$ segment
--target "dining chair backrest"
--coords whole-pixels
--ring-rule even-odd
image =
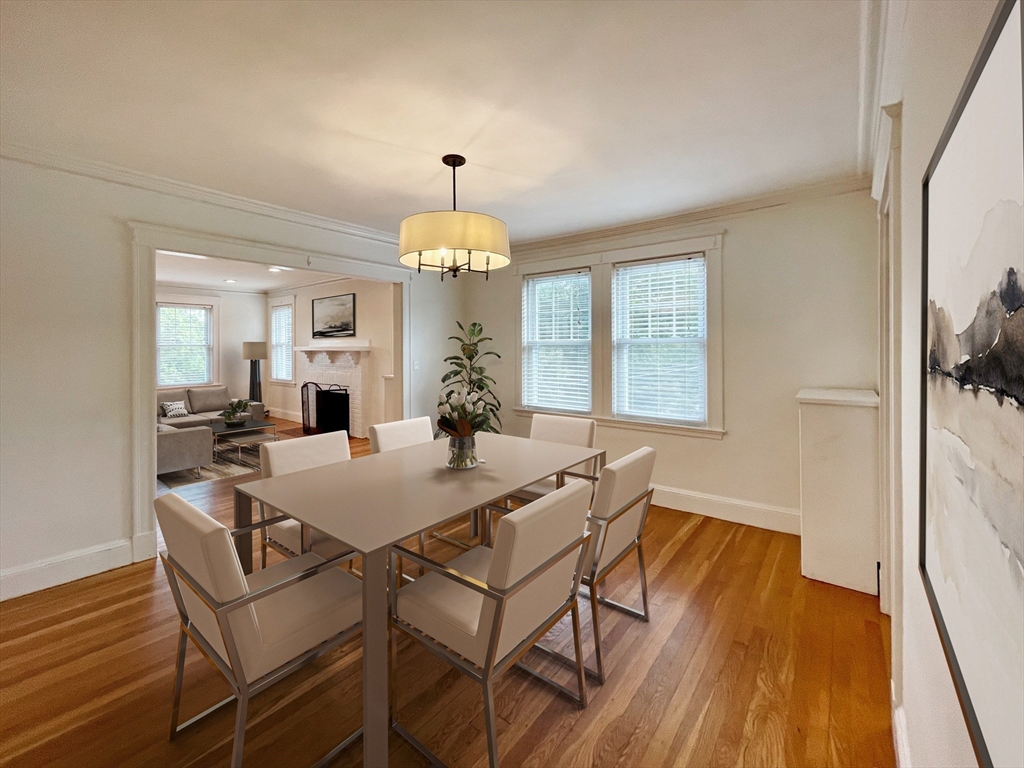
[[[248,591],[247,583],[228,529],[220,523],[175,494],[166,494],[155,499],[154,506],[168,555],[217,602],[227,602],[244,596]],[[223,660],[230,664],[216,615],[183,580],[175,576],[188,618]],[[248,605],[232,612],[228,618],[243,668],[255,662],[263,651],[254,605]]]
[[[629,502],[649,490],[657,451],[649,447],[644,447],[602,468],[589,516],[606,521]],[[628,511],[607,526],[600,554],[599,569],[619,555],[642,533],[640,529],[645,505],[641,502],[636,504]],[[592,528],[591,547],[597,546],[597,532]]]
[[[375,425],[369,427],[369,436],[371,452],[375,454],[422,443],[432,442],[434,438],[432,422],[430,417],[423,417],[391,422]]]
[[[487,578],[488,586],[500,589],[509,588],[582,535],[586,528],[586,517],[592,486],[585,481],[577,480],[501,518],[499,522]],[[496,660],[503,658],[567,600],[571,592],[578,561],[578,550],[567,555],[506,601]],[[493,601],[485,599],[480,627],[490,626],[494,605]]]
[[[530,439],[539,440],[568,445],[591,448],[595,447],[597,423],[592,419],[546,414],[536,414],[532,417]],[[587,474],[593,474],[593,461],[588,461],[571,468],[575,471]]]
[[[351,456],[347,431],[343,430],[298,438],[273,442],[265,442],[260,445],[261,472],[264,479],[348,460]]]

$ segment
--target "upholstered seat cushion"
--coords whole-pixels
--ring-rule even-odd
[[[211,424],[216,423],[222,423],[225,419],[220,415],[222,411],[207,411],[203,412],[197,412],[196,415],[206,418]],[[248,418],[247,413],[242,415]]]
[[[301,523],[295,520],[288,520],[268,527],[268,537],[295,553],[299,553],[301,549]],[[311,532],[312,552],[326,559],[350,550],[344,543],[314,529]]]
[[[488,637],[478,637],[478,627],[484,600],[492,601],[477,592],[436,573],[428,572],[398,591],[398,614],[400,618],[480,667],[484,664]],[[477,547],[446,563],[449,567],[485,583],[493,552],[490,548]]]
[[[214,412],[218,413],[228,408],[231,401],[227,386],[206,386],[188,389],[188,396],[191,413]]]
[[[251,682],[359,622],[362,618],[361,581],[340,568],[332,568],[255,602],[254,606],[263,650],[257,663],[246,669],[246,677]],[[252,592],[315,566],[325,559],[313,553],[308,553],[246,576],[248,591]]]
[[[199,426],[208,426],[211,422],[209,417],[198,414],[189,414],[191,415],[180,417],[163,417],[158,418],[158,423],[169,425],[179,428],[183,428]]]

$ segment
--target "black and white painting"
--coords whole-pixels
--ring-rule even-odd
[[[312,300],[312,316],[313,338],[321,338],[346,337],[355,335],[355,293],[316,299]]]
[[[1024,121],[1022,117],[1021,27],[1019,0],[1002,3],[925,177],[924,263],[925,277],[920,554],[922,576],[976,750],[981,765],[1024,766],[1024,352]]]

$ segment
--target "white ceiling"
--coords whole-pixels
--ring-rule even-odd
[[[859,132],[861,3],[829,0],[732,0],[728,2],[276,2],[2,2],[0,28],[0,139],[12,143],[109,163],[395,233],[404,215],[450,205],[450,174],[438,158],[449,151],[465,154],[470,162],[460,173],[460,206],[505,218],[513,240],[526,240],[676,213],[863,171],[863,139]]]
[[[228,291],[261,292],[268,293],[293,287],[332,280],[349,279],[336,274],[294,269],[270,272],[269,266],[257,263],[214,258],[194,258],[166,251],[156,251],[156,282],[162,285]]]

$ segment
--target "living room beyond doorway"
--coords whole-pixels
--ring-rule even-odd
[[[399,284],[289,267],[161,250],[155,251],[156,465],[158,494],[193,484],[259,473],[259,445],[303,433],[301,384],[312,382],[346,392],[348,433],[353,440],[365,439],[367,425],[402,418],[402,298]]]

